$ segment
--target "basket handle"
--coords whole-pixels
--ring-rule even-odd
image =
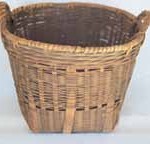
[[[137,29],[138,27],[139,32],[145,33],[148,28],[150,24],[150,11],[144,10],[146,11],[141,12],[141,14],[139,14],[139,15],[136,19]]]
[[[9,7],[7,3],[3,2],[0,2],[0,25],[1,23],[3,18],[7,16],[10,16],[11,18],[11,12]]]

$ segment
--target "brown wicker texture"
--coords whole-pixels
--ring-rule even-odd
[[[2,39],[9,55],[11,66],[19,101],[20,107],[24,117],[30,128],[33,132],[63,132],[67,133],[74,132],[107,132],[112,131],[118,120],[119,114],[132,73],[136,58],[145,36],[145,32],[149,25],[150,19],[150,11],[144,11],[137,17],[125,11],[118,9],[96,4],[74,3],[57,4],[53,3],[45,3],[35,4],[18,8],[11,12],[5,2],[0,2],[0,14]]]

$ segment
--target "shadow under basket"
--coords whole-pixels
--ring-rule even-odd
[[[0,2],[0,15],[2,39],[9,56],[14,80],[17,92],[19,102],[22,113],[28,125],[33,132],[62,132],[66,133],[77,132],[109,132],[114,129],[119,117],[119,113],[123,103],[127,88],[131,78],[136,58],[138,54],[145,37],[145,33],[150,23],[150,11],[144,11],[137,17],[125,11],[119,9],[96,4],[78,3],[66,3],[62,4],[50,3],[44,3],[36,4],[20,7],[11,11],[8,5],[4,2]]]

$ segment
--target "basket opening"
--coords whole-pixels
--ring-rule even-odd
[[[80,6],[69,7],[62,5],[57,6],[50,6],[45,8],[41,8],[31,9],[24,11],[22,11],[14,15],[13,23],[10,27],[12,33],[20,37],[30,40],[38,41],[46,43],[58,44],[65,45],[80,46],[85,47],[87,46],[92,47],[109,46],[122,44],[128,42],[135,32],[133,28],[133,20],[126,15],[122,13],[117,13],[113,11],[103,8],[86,7]]]

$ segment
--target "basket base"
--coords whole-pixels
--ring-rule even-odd
[[[116,107],[111,111],[107,112],[105,111],[107,110],[99,108],[90,110],[88,111],[77,111],[75,112],[75,116],[73,128],[72,132],[75,133],[79,133],[98,132],[107,132],[105,133],[111,132],[114,128],[117,122],[119,117],[120,105],[119,105]],[[35,133],[61,133],[63,132],[63,128],[65,113],[65,111],[56,111],[58,112],[44,110],[36,108],[37,109],[30,108],[28,104],[23,104],[22,102],[21,106],[21,110],[24,117],[31,131]]]

